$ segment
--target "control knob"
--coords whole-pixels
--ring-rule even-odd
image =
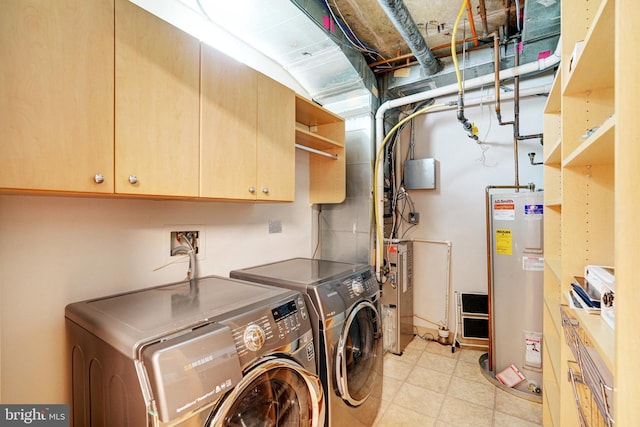
[[[358,296],[362,295],[364,292],[364,288],[363,283],[359,280],[353,280],[352,285],[352,290],[355,295]]]
[[[248,350],[253,351],[257,351],[261,349],[265,342],[266,336],[264,330],[258,325],[252,324],[246,328],[243,336],[243,340],[245,345]]]

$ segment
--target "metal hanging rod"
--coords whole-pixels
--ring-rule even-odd
[[[327,153],[320,150],[319,150],[302,145],[298,144],[295,144],[295,148],[310,152],[316,154],[331,158],[335,160],[337,160],[339,156],[336,154]]]

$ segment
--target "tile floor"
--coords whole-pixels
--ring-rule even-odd
[[[385,354],[382,402],[380,411],[373,427],[450,427],[481,427],[485,426],[506,427],[533,427],[542,425],[542,410],[540,404],[517,397],[498,388],[484,377],[478,359],[485,351],[467,348],[457,349],[455,353],[451,353],[451,347],[415,338],[407,347],[401,357],[390,353]]]

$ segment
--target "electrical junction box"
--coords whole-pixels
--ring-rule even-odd
[[[404,188],[408,190],[427,189],[436,189],[435,159],[431,158],[425,159],[406,160],[404,166]]]

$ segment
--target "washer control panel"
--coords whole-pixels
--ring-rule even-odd
[[[256,351],[260,350],[263,346],[265,342],[266,338],[266,334],[264,330],[260,325],[252,324],[247,326],[244,332],[243,337],[243,341],[246,348],[251,351]]]
[[[268,310],[263,310],[247,318],[239,319],[232,331],[232,333],[238,354],[242,356],[250,352],[259,352],[268,342],[275,341],[293,342],[300,335],[304,334],[307,330],[300,330],[306,325],[308,330],[308,313],[302,295],[298,296]]]
[[[378,290],[378,284],[373,273],[369,270],[364,272],[353,275],[343,281],[343,283],[348,290],[350,299],[352,299],[363,296],[370,297],[376,294]]]

